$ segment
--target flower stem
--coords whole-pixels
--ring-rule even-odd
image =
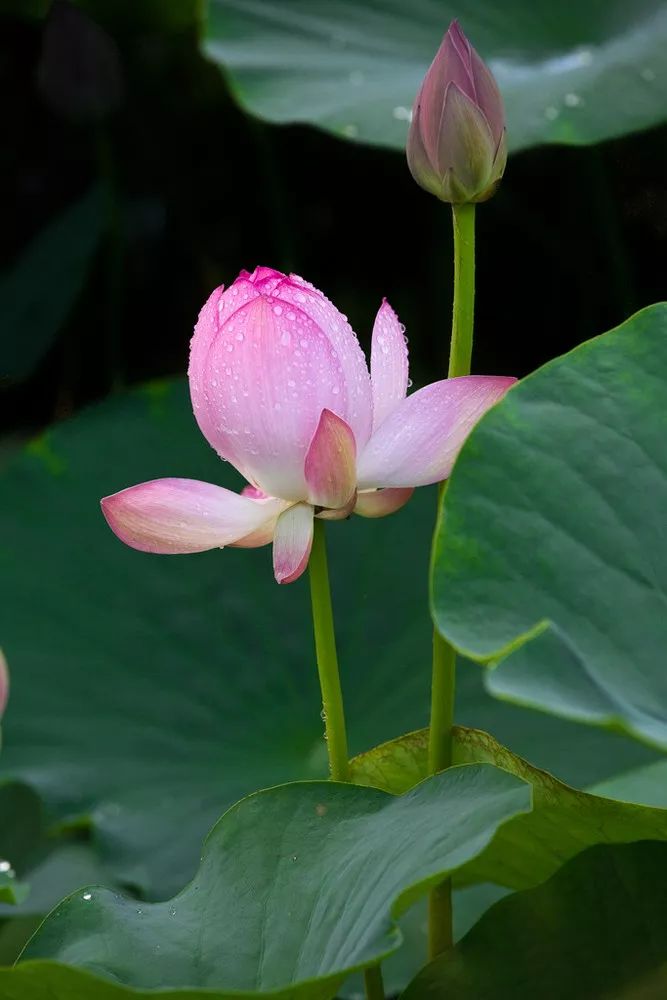
[[[364,972],[364,980],[366,996],[367,1000],[384,1000],[385,996],[383,978],[380,965],[368,967]]]
[[[448,373],[448,378],[470,374],[473,336],[475,245],[475,204],[453,205],[454,263],[454,292],[452,329]],[[454,716],[456,654],[451,645],[434,628],[430,725],[429,732],[429,772],[434,774],[452,764],[452,732]],[[447,880],[433,890],[429,899],[429,958],[433,958],[452,946],[452,918],[451,881]],[[438,532],[446,483],[441,483],[438,490],[438,514],[436,526]]]
[[[322,696],[324,720],[331,780],[348,781],[350,777],[346,730],[341,686],[340,682],[329,580],[324,522],[316,518],[314,522],[314,535],[309,564],[310,589],[317,664]]]
[[[340,681],[328,570],[325,530],[325,523],[315,518],[313,542],[309,562],[309,575],[317,664],[321,690],[331,780],[350,781],[350,772],[342,692]],[[364,970],[364,981],[367,1000],[384,1000],[384,989],[381,969],[379,965]]]

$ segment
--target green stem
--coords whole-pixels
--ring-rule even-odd
[[[384,986],[382,973],[380,965],[368,967],[364,972],[364,981],[367,1000],[384,1000],[385,996]]]
[[[324,718],[331,780],[349,781],[351,776],[349,762],[342,692],[340,681],[329,579],[324,520],[315,519],[313,542],[309,562],[309,570],[313,623],[318,671],[322,696]],[[364,980],[367,1000],[384,1000],[384,988],[380,965],[364,970]]]
[[[448,377],[458,377],[470,374],[473,336],[475,245],[475,205],[453,205],[454,263],[454,291],[452,329],[448,373]],[[430,725],[429,730],[429,771],[434,774],[452,764],[452,732],[454,719],[456,655],[452,646],[434,628]],[[434,958],[453,945],[451,883],[448,879],[432,891],[429,901],[429,957]],[[441,482],[438,492],[438,513],[436,528],[438,533],[446,484]]]
[[[453,205],[454,265],[454,289],[452,331],[449,360],[448,377],[456,377],[470,374],[473,337],[475,279],[475,205],[471,204]]]
[[[310,585],[317,664],[321,690],[331,780],[348,781],[350,777],[346,731],[342,694],[340,682],[329,580],[324,521],[316,518],[314,522],[314,535],[309,564]]]

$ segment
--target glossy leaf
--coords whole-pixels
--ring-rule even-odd
[[[464,30],[495,75],[506,102],[510,148],[516,149],[552,142],[584,145],[653,125],[665,120],[667,81],[663,53],[667,37],[667,12],[660,0],[642,0],[632,4],[594,0],[555,10],[549,0],[511,0],[495,15],[487,0],[414,0],[409,4],[392,0],[209,0],[207,52],[225,69],[237,98],[254,114],[273,122],[304,122],[320,126],[341,136],[400,149],[405,146],[410,112],[417,91],[451,18],[459,18]]]
[[[530,808],[530,790],[524,782],[494,767],[483,765],[448,769],[403,796],[398,798],[376,789],[326,782],[285,785],[249,796],[226,812],[207,840],[200,868],[193,882],[171,902],[140,905],[94,886],[62,902],[41,927],[22,956],[28,964],[12,972],[0,972],[0,991],[18,980],[28,1000],[32,960],[56,960],[144,992],[156,988],[198,988],[221,1000],[244,990],[249,997],[270,991],[277,997],[331,998],[347,973],[376,962],[400,945],[400,935],[392,920],[447,874],[484,849],[504,821]],[[42,966],[42,988],[49,987],[53,1000],[72,996],[53,982],[54,966]],[[79,974],[71,972],[73,993]]]
[[[667,674],[664,669],[664,651],[667,646],[667,535],[665,528],[667,485],[665,398],[667,394],[667,304],[647,308],[613,331],[548,364],[518,386],[478,425],[464,448],[450,482],[435,556],[432,603],[438,628],[461,650],[481,661],[501,662],[488,676],[488,687],[500,696],[591,724],[619,727],[657,745],[667,747]]]
[[[667,840],[667,809],[655,808],[604,798],[571,788],[509,751],[488,734],[478,730],[456,727],[454,742],[454,764],[491,763],[530,783],[533,790],[533,810],[507,823],[485,851],[457,872],[454,880],[460,885],[478,882],[496,883],[514,889],[528,888],[550,877],[559,867],[584,848],[599,843],[617,843],[644,839]],[[428,773],[428,733],[424,730],[390,742],[356,758],[353,762],[353,780],[398,793],[412,787]]]
[[[36,235],[19,256],[12,269],[0,277],[0,327],[2,334],[0,345],[0,379],[20,380],[28,376],[54,341],[82,289],[102,233],[104,211],[101,191],[95,186],[88,194],[67,208]]]
[[[594,996],[623,1000],[657,1000],[667,994],[667,843],[642,842],[623,846],[599,846],[581,853],[544,885],[532,890],[512,895],[496,904],[455,948],[424,969],[403,994],[402,1000],[439,1000],[444,996],[464,1000],[547,1000],[591,1000]]]
[[[181,557],[152,556],[127,549],[109,531],[99,511],[99,498],[127,485],[166,475],[184,476],[238,488],[240,478],[214,455],[196,429],[184,384],[159,384],[112,400],[52,430],[0,472],[0,633],[12,670],[12,694],[3,723],[4,744],[0,772],[34,786],[55,818],[69,821],[83,816],[111,874],[153,898],[167,898],[193,877],[204,836],[228,805],[258,788],[290,779],[326,776],[326,756],[313,651],[307,580],[282,589],[273,582],[270,550],[228,550]],[[435,496],[424,488],[396,515],[375,521],[356,518],[328,526],[333,591],[352,753],[360,751],[427,722],[430,672],[430,625],[427,602],[427,566]],[[631,741],[497,702],[483,693],[480,667],[463,663],[458,673],[459,720],[490,730],[513,750],[580,786],[648,762],[656,755]]]

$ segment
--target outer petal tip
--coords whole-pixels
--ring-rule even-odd
[[[358,459],[358,487],[360,491],[378,487],[402,487],[427,485],[447,478],[460,449],[471,430],[484,413],[500,399],[515,382],[515,378],[488,376],[466,376],[439,381],[427,386],[403,400],[373,435]]]
[[[223,547],[253,536],[276,518],[283,505],[279,500],[256,501],[215,485],[187,479],[162,479],[147,482],[124,490],[101,500],[102,511],[112,531],[128,546],[146,552],[165,554],[185,554]]]
[[[406,487],[402,488],[391,488],[362,492],[357,495],[357,500],[354,509],[354,513],[367,518],[375,518],[387,516],[401,509],[410,499],[414,491],[414,487]]]
[[[313,536],[313,509],[311,505],[299,502],[282,513],[277,522],[273,541],[273,563],[275,580],[280,584],[291,583],[300,577],[306,569],[311,551]]]
[[[374,431],[406,395],[408,384],[408,351],[403,326],[394,310],[385,298],[382,302],[374,323],[371,350],[371,382],[373,405],[373,427]]]
[[[348,424],[336,414],[325,407],[322,412],[315,432],[305,458],[304,471],[308,492],[308,500],[315,505],[333,509],[344,508],[353,495],[356,487],[356,444],[354,435]]]

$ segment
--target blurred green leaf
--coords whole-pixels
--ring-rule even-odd
[[[326,758],[306,580],[281,588],[273,581],[270,550],[229,550],[172,558],[138,553],[122,545],[108,529],[99,510],[100,497],[137,482],[168,475],[188,476],[239,488],[240,476],[217,458],[196,429],[184,382],[154,384],[89,410],[37,440],[0,471],[0,636],[12,670],[12,693],[4,720],[0,772],[35,787],[52,814],[65,820],[89,817],[94,841],[116,877],[154,898],[172,895],[193,875],[205,833],[230,804],[255,789],[291,779],[326,776]],[[435,504],[434,491],[421,489],[401,513],[375,522],[357,518],[329,526],[332,581],[352,753],[359,752],[428,721],[431,633],[427,601],[428,556]],[[588,784],[655,759],[655,754],[632,741],[496,702],[481,689],[482,671],[475,665],[460,665],[457,706],[460,722],[486,728],[507,746],[575,785]]]
[[[27,377],[53,343],[82,289],[103,231],[104,205],[101,189],[94,187],[91,191],[64,211],[33,239],[23,251],[12,269],[0,278],[0,379],[18,380]]]
[[[667,673],[664,668],[667,643],[667,541],[664,518],[667,507],[667,304],[645,309],[617,328],[541,368],[512,390],[478,425],[463,449],[449,484],[434,566],[434,613],[440,630],[460,649],[480,660],[501,663],[488,673],[488,687],[497,695],[590,724],[620,727],[655,745],[667,746]]]
[[[509,146],[514,150],[549,142],[587,144],[655,125],[667,117],[667,72],[663,56],[667,38],[667,9],[661,0],[592,0],[556,7],[548,0],[510,0],[499,6],[490,0],[414,0],[409,4],[396,0],[209,0],[207,52],[224,67],[239,101],[257,116],[280,123],[303,122],[317,125],[347,138],[398,148],[405,146],[410,110],[420,84],[451,19],[459,18],[464,30],[496,76],[507,106]]]
[[[9,998],[20,984],[24,1000],[40,995],[30,989],[38,981],[54,1000],[70,1000],[81,980],[79,972],[69,971],[72,993],[64,971],[53,964],[31,967],[31,960],[46,959],[64,962],[151,995],[153,987],[199,988],[211,997],[258,996],[270,991],[274,997],[325,1000],[334,996],[346,973],[374,964],[400,946],[401,940],[393,919],[447,875],[483,850],[503,822],[531,808],[528,784],[491,765],[447,769],[399,798],[378,790],[328,782],[296,783],[253,794],[230,809],[210,833],[196,879],[176,898],[164,903],[138,905],[94,886],[62,902],[44,923],[25,950],[26,970],[0,972],[0,987]],[[94,982],[90,982],[90,996],[96,996]]]
[[[533,790],[533,809],[529,814],[518,816],[503,826],[487,849],[457,872],[454,881],[460,885],[477,882],[501,885],[514,889],[524,889],[538,884],[551,876],[563,864],[586,847],[601,843],[619,843],[638,840],[667,840],[667,810],[613,800],[573,789],[509,751],[488,734],[478,730],[456,727],[454,731],[454,764],[491,763],[529,782]],[[428,731],[423,730],[387,743],[355,758],[352,763],[353,781],[400,794],[428,775]]]
[[[575,858],[543,886],[511,896],[497,903],[455,948],[425,968],[403,994],[402,1000],[522,1000],[549,1000],[605,998],[609,1000],[658,1000],[667,994],[667,844],[642,842],[630,845],[593,847]]]
[[[147,31],[172,33],[184,31],[201,24],[204,14],[205,0],[113,0],[113,4],[105,0],[75,0],[77,6],[85,10],[103,26],[124,32]]]

